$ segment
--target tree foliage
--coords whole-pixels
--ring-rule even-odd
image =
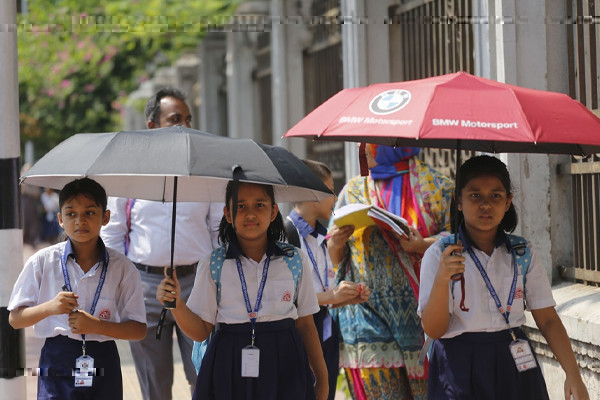
[[[197,47],[206,29],[226,22],[240,1],[233,0],[28,0],[28,14],[19,16],[18,51],[21,141],[32,140],[35,144],[37,157],[68,137],[78,132],[106,132],[120,129],[122,108],[128,94],[149,78],[159,66],[170,64],[183,52]]]

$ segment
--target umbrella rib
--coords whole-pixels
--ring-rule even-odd
[[[90,165],[89,169],[85,172],[85,177],[89,177],[90,175],[90,171],[94,170],[95,167],[98,160],[103,153],[109,148],[110,148],[112,143],[117,140],[117,137],[121,131],[112,134],[112,136],[104,146],[104,147],[101,151],[96,157]]]
[[[345,110],[357,101],[361,97],[360,94],[357,94],[352,101],[349,102],[343,110],[336,114],[336,115],[335,119],[332,119],[330,123],[328,125],[323,131],[324,132],[319,132],[317,136],[317,139],[321,137],[322,133],[327,131],[335,124],[339,121],[340,117],[345,111]],[[354,89],[358,89],[356,88],[347,88],[338,93],[339,94]],[[370,88],[374,85],[369,85],[369,89]],[[335,96],[330,99],[331,101]]]
[[[531,139],[534,143],[534,145],[537,145],[534,132],[533,131],[530,124],[529,125],[529,121],[524,112],[520,102],[516,93],[511,87],[509,91],[510,92],[513,98],[515,99],[516,103],[520,105],[519,110],[518,110],[521,115],[522,119],[525,121],[526,127],[528,131],[531,135]]]
[[[427,106],[420,121],[417,132],[417,136],[416,140],[418,141],[421,137],[422,133],[422,129],[426,119],[426,115],[428,115],[432,102],[431,100],[434,96],[438,90],[439,87],[443,85],[444,84],[440,84],[435,86],[427,100]]]

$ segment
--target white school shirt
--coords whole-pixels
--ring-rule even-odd
[[[461,293],[461,282],[450,283],[451,289],[449,296],[449,312],[451,316],[449,326],[442,338],[451,338],[466,332],[494,332],[507,329],[506,321],[499,311],[480,273],[468,252],[464,249],[463,254],[465,258],[465,307],[470,310],[466,312],[460,309]],[[495,248],[490,256],[475,247],[471,247],[487,273],[493,286],[497,293],[502,305],[505,310],[513,278],[512,256],[504,243]],[[532,310],[556,306],[545,270],[539,261],[534,251],[528,243],[531,253],[531,262],[527,274],[525,293],[527,305],[527,310]],[[421,316],[424,308],[428,302],[443,250],[441,241],[437,241],[426,251],[421,262],[419,301],[417,313]],[[509,316],[510,327],[519,327],[525,323],[523,291],[523,277],[521,271],[521,267],[517,264],[518,276],[515,296]]]
[[[103,286],[93,316],[113,322],[136,321],[146,324],[146,315],[140,274],[131,261],[117,251],[107,248],[109,262]],[[28,259],[14,286],[8,306],[9,311],[22,306],[34,306],[51,300],[61,291],[65,282],[61,265],[61,258],[66,242],[62,242],[40,250]],[[72,290],[78,297],[79,309],[89,312],[99,283],[103,262],[98,262],[85,274],[74,259],[69,256],[66,265]],[[82,340],[81,334],[73,334],[69,327],[67,313],[48,317],[33,325],[35,337],[44,338],[64,335],[76,340]],[[86,340],[101,341],[115,340],[114,338],[96,334],[86,334]]]
[[[172,219],[172,203],[136,199],[131,210],[130,227],[130,245],[128,253],[128,257],[134,262],[152,266],[170,266],[171,233]],[[218,232],[219,224],[223,215],[223,203],[191,202],[177,202],[176,219],[174,265],[187,265],[192,264],[209,255],[213,248],[218,247]],[[109,223],[101,229],[101,236],[107,246],[123,253],[127,231],[127,218],[126,211],[128,199],[124,198],[109,197],[107,207],[111,212],[111,217]]]
[[[294,292],[294,280],[283,254],[278,248],[274,249],[272,243],[267,253],[273,252],[270,261],[266,283],[264,289],[261,305],[258,312],[257,322],[270,322],[289,318],[294,319],[317,313],[319,309],[316,295],[310,280],[312,267],[304,254],[300,253],[303,266],[302,275],[298,282],[297,301],[297,309],[293,302]],[[221,273],[221,298],[217,307],[217,288],[210,272],[210,256],[199,264],[193,288],[187,303],[189,309],[210,324],[222,323],[233,324],[250,322],[242,290],[235,257],[225,259],[223,265]],[[246,281],[251,308],[254,309],[265,262],[267,258],[266,253],[259,263],[242,255],[239,256]],[[227,255],[236,255],[234,250]]]
[[[313,228],[293,209],[287,218],[293,223],[297,230],[300,240],[300,248],[306,256],[312,271],[312,281],[315,292],[320,293],[324,292],[323,286],[326,282],[325,277],[327,273],[327,281],[329,291],[335,288],[335,277],[333,265],[327,247],[322,246],[326,239],[326,228],[317,221],[316,237],[311,234]],[[309,256],[305,245],[308,244],[317,264],[318,272],[318,277]],[[327,267],[327,272],[325,270]]]

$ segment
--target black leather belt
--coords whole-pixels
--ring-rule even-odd
[[[195,274],[198,262],[190,265],[180,265],[174,266],[176,273],[178,277],[183,277],[191,274]],[[164,267],[158,266],[151,266],[139,263],[134,263],[138,270],[148,273],[164,275]]]

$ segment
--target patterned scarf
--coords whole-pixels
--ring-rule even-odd
[[[389,211],[406,219],[410,225],[417,227],[423,237],[428,237],[429,233],[416,201],[410,181],[408,160],[414,156],[418,155],[421,149],[414,147],[392,147],[373,144],[367,144],[369,150],[378,164],[370,169],[371,177],[376,180],[381,181],[381,189],[378,197],[380,198],[383,204],[377,205]]]

